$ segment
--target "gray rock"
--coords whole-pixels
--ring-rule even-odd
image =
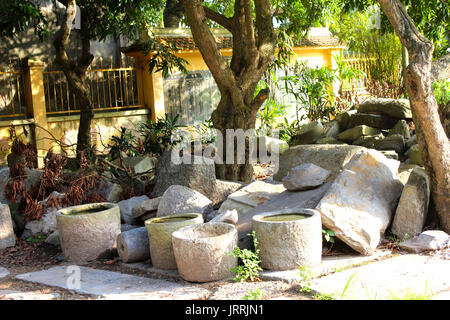
[[[418,144],[416,144],[412,146],[405,152],[405,156],[407,156],[408,157],[407,162],[409,164],[415,164],[421,166],[423,166],[423,162],[420,149]]]
[[[60,242],[59,231],[57,230],[55,231],[46,237],[45,243],[51,244],[57,247],[61,246],[60,245]]]
[[[384,115],[395,118],[400,119],[412,119],[412,116],[409,99],[401,99],[379,98],[374,99],[369,99],[360,104],[358,108],[358,113],[366,113]]]
[[[380,141],[384,139],[383,133],[382,135],[381,133],[376,135],[362,136],[355,140],[352,144],[362,146],[368,148],[375,148],[377,144]]]
[[[215,185],[214,192],[212,196],[211,200],[214,206],[221,204],[222,202],[226,200],[229,195],[237,191],[242,188],[247,184],[243,182],[233,181],[229,181],[225,180],[217,179]]]
[[[238,211],[236,210],[227,210],[217,215],[209,221],[209,223],[213,223],[220,222],[227,223],[235,225],[237,224],[239,218]]]
[[[141,202],[134,206],[132,210],[132,217],[134,218],[138,218],[147,213],[157,210],[161,199],[161,197],[157,197],[157,198],[148,199]]]
[[[316,208],[321,214],[323,225],[334,232],[336,236],[355,250],[365,255],[372,255],[384,232],[391,221],[392,215],[403,187],[397,176],[399,162],[388,158],[376,150],[368,149],[364,152],[357,154],[349,161],[320,202]]]
[[[16,242],[9,206],[5,204],[0,204],[0,250],[10,247],[15,246]]]
[[[418,166],[413,164],[409,164],[401,163],[399,167],[398,174],[398,176],[400,180],[403,184],[404,185],[406,184],[413,169],[416,168],[421,168]]]
[[[44,208],[44,213],[40,219],[31,221],[25,223],[24,231],[33,236],[37,235],[42,233],[47,234],[57,230],[56,213],[58,209],[63,208],[58,206],[54,208],[50,206],[47,206],[47,202],[50,197],[59,198],[59,199],[63,198],[66,194],[53,191],[47,198],[43,200],[40,204],[42,204]]]
[[[399,247],[410,252],[418,253],[428,251],[438,250],[450,245],[450,236],[443,231],[439,230],[429,230],[423,232],[419,235],[411,239],[399,243]]]
[[[187,187],[178,185],[173,185],[166,190],[163,195],[158,206],[157,215],[158,217],[170,215],[189,213],[198,213],[205,215],[212,211],[212,202],[201,193]]]
[[[291,169],[288,173],[286,177],[282,181],[285,188],[290,191],[299,191],[312,189],[317,187],[323,184],[332,173],[328,170],[324,169],[311,163],[306,163]]]
[[[345,142],[335,139],[337,138],[329,137],[323,137],[325,138],[321,138],[316,141],[315,144],[346,144]]]
[[[381,133],[382,132],[378,129],[374,128],[363,125],[360,125],[346,130],[340,133],[337,137],[340,140],[351,143],[352,142],[356,140],[362,136],[368,136],[377,135]]]
[[[406,147],[409,149],[410,148],[414,145],[418,144],[417,140],[417,136],[416,135],[412,135],[409,139],[407,139],[405,143],[406,143]]]
[[[338,123],[341,131],[347,130],[349,128],[350,118],[353,114],[357,113],[357,110],[348,110],[350,111],[345,111],[340,113],[337,115],[336,115],[335,119]]]
[[[0,267],[0,279],[9,275],[10,273],[6,268]]]
[[[332,173],[329,179],[329,181],[335,178],[346,163],[356,154],[364,151],[365,147],[346,145],[302,145],[298,146],[292,147],[286,152],[281,155],[280,154],[278,171],[274,174],[273,179],[276,181],[281,181],[291,169],[304,163],[311,163],[328,170]]]
[[[381,129],[390,129],[394,127],[397,121],[397,119],[382,115],[359,113],[360,112],[351,115],[348,126],[349,128],[354,127],[361,125],[367,125],[365,126]]]
[[[411,136],[408,124],[405,120],[399,120],[392,129],[391,131],[390,129],[388,136],[394,135],[398,134],[403,136],[405,140],[406,141],[411,138]]]
[[[132,212],[133,208],[137,206],[144,201],[149,200],[149,198],[145,195],[141,195],[143,196],[134,197],[124,200],[121,201],[117,203],[120,209],[121,219],[121,221],[127,224],[139,224],[140,221],[138,219],[134,218]]]
[[[313,121],[313,122],[303,125],[299,128],[293,136],[291,141],[293,145],[306,144],[311,144],[313,143],[320,138],[324,130],[323,125],[319,122],[321,121]]]
[[[162,196],[165,191],[172,185],[179,185],[187,187],[199,192],[210,199],[212,199],[215,192],[216,179],[215,170],[215,165],[213,161],[202,157],[194,156],[192,158],[191,164],[176,164],[171,161],[171,151],[165,151],[158,162],[156,170],[156,183],[153,190],[152,195],[154,198]]]
[[[107,202],[113,202],[115,203],[119,201],[123,190],[121,186],[119,184],[113,183],[107,181],[103,181],[105,182],[102,182],[99,188],[99,195],[103,197]]]
[[[28,190],[29,189],[38,182],[42,173],[42,170],[34,169],[30,169],[26,167],[25,168],[25,172],[27,176],[25,180],[25,186]],[[6,198],[4,191],[5,191],[5,184],[8,182],[9,178],[9,167],[5,167],[5,168],[0,169],[0,201],[7,201]]]
[[[121,232],[125,232],[136,228],[140,228],[142,226],[137,225],[123,224],[121,224]]]
[[[396,210],[392,225],[392,232],[401,239],[407,236],[412,237],[420,234],[424,226],[427,217],[430,195],[430,181],[424,169],[420,168],[414,168],[409,176],[408,180],[404,187]]]
[[[394,135],[387,136],[387,137],[383,139],[378,141],[375,145],[375,149],[380,150],[393,150],[398,154],[403,154],[405,150],[405,143],[404,138],[402,135],[398,134],[394,134]]]
[[[323,124],[323,132],[321,136],[323,137],[336,138],[340,131],[339,121],[334,120]]]

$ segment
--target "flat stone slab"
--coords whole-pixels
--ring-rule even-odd
[[[60,294],[56,293],[52,293],[46,294],[38,292],[25,292],[13,290],[0,290],[0,300],[54,300],[60,298]]]
[[[5,276],[9,275],[9,272],[6,268],[0,267],[0,278],[7,277]]]
[[[159,269],[154,267],[147,263],[143,262],[136,262],[134,263],[122,263],[123,266],[134,269],[142,270],[147,272],[159,274],[167,276],[174,278],[181,279],[181,278],[177,270],[171,270]]]
[[[253,207],[256,207],[264,203],[264,202],[286,190],[282,183],[270,183],[262,181],[256,181],[241,189],[235,192],[228,196],[228,199]]]
[[[162,299],[177,300],[206,299],[209,295],[209,291],[200,287],[189,285],[184,285],[177,283],[157,279],[153,279],[115,272],[96,269],[85,267],[80,267],[80,279],[79,286],[71,286],[77,282],[72,280],[76,273],[73,268],[68,269],[69,266],[58,266],[46,270],[18,275],[16,278],[21,280],[39,283],[50,286],[54,286],[75,291],[79,293],[101,296],[105,299],[124,300],[158,300]]]
[[[390,255],[392,251],[384,250],[377,250],[372,256],[353,255],[331,256],[323,257],[322,261],[319,266],[310,269],[311,277],[315,278],[332,273],[341,271],[350,268],[355,267],[372,262]],[[282,271],[275,271],[265,270],[260,272],[259,279],[267,281],[282,281],[290,283],[300,283],[303,279],[299,272],[298,267],[297,269]]]
[[[392,258],[336,273],[313,280],[311,282],[309,286],[313,293],[318,293],[324,295],[331,295],[337,299],[364,300],[374,300],[407,299],[411,297],[433,297],[434,294],[442,294],[443,292],[450,291],[450,261],[422,255],[401,255]],[[301,285],[305,285],[304,281]]]

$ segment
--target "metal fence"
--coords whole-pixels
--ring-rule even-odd
[[[126,67],[112,68],[107,68],[89,69],[87,73],[87,82],[89,86],[91,97],[94,107],[94,111],[105,111],[118,110],[141,107],[138,100],[138,91],[136,77],[136,71],[134,67]],[[45,96],[47,115],[52,116],[75,113],[79,112],[79,104],[76,97],[67,81],[63,71],[55,70],[57,71],[44,71],[43,73]]]
[[[13,118],[20,118],[25,116],[26,112],[26,106],[24,94],[24,81],[22,72],[14,69],[10,63],[5,72],[0,65],[0,119]]]
[[[376,59],[372,57],[359,54],[351,53],[345,53],[342,61],[350,67],[354,69],[363,71],[365,75],[353,79],[349,82],[345,80],[341,85],[342,91],[348,91],[365,92],[367,88],[368,82],[370,75],[370,64]]]

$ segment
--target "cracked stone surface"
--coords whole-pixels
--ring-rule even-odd
[[[79,267],[80,282],[78,287],[75,278],[77,273],[75,265],[70,269],[66,266],[58,266],[46,270],[18,275],[16,278],[21,280],[39,283],[50,286],[54,286],[84,294],[97,295],[104,299],[122,300],[127,299],[158,300],[162,299],[179,300],[204,299],[209,295],[209,291],[198,286],[142,277],[116,272],[102,270],[85,267]]]

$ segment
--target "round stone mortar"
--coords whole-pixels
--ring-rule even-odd
[[[56,214],[57,227],[59,232],[61,247],[66,261],[77,262],[85,262],[112,256],[116,251],[116,242],[117,236],[121,233],[120,210],[117,204],[111,203],[93,203],[69,207],[58,210]]]
[[[152,265],[159,269],[165,269],[169,270],[177,268],[172,245],[172,233],[183,227],[189,226],[195,224],[199,224],[203,223],[203,218],[201,214],[195,213],[187,213],[185,214],[180,214],[154,218],[146,220],[145,223],[147,230],[149,240],[150,254]]]
[[[179,229],[172,234],[172,241],[174,254],[179,274],[184,280],[192,282],[205,282],[216,281],[232,277],[233,273],[231,269],[237,267],[237,259],[230,254],[237,246],[238,239],[236,226],[227,223],[217,222],[190,226]]]
[[[320,214],[318,211],[310,209],[289,209],[270,213],[255,215],[252,221],[252,227],[255,232],[256,239],[258,240],[259,256],[261,260],[261,265],[264,269],[273,270],[286,270],[295,269],[301,266],[312,267],[317,265],[321,262],[322,248],[322,227]]]

